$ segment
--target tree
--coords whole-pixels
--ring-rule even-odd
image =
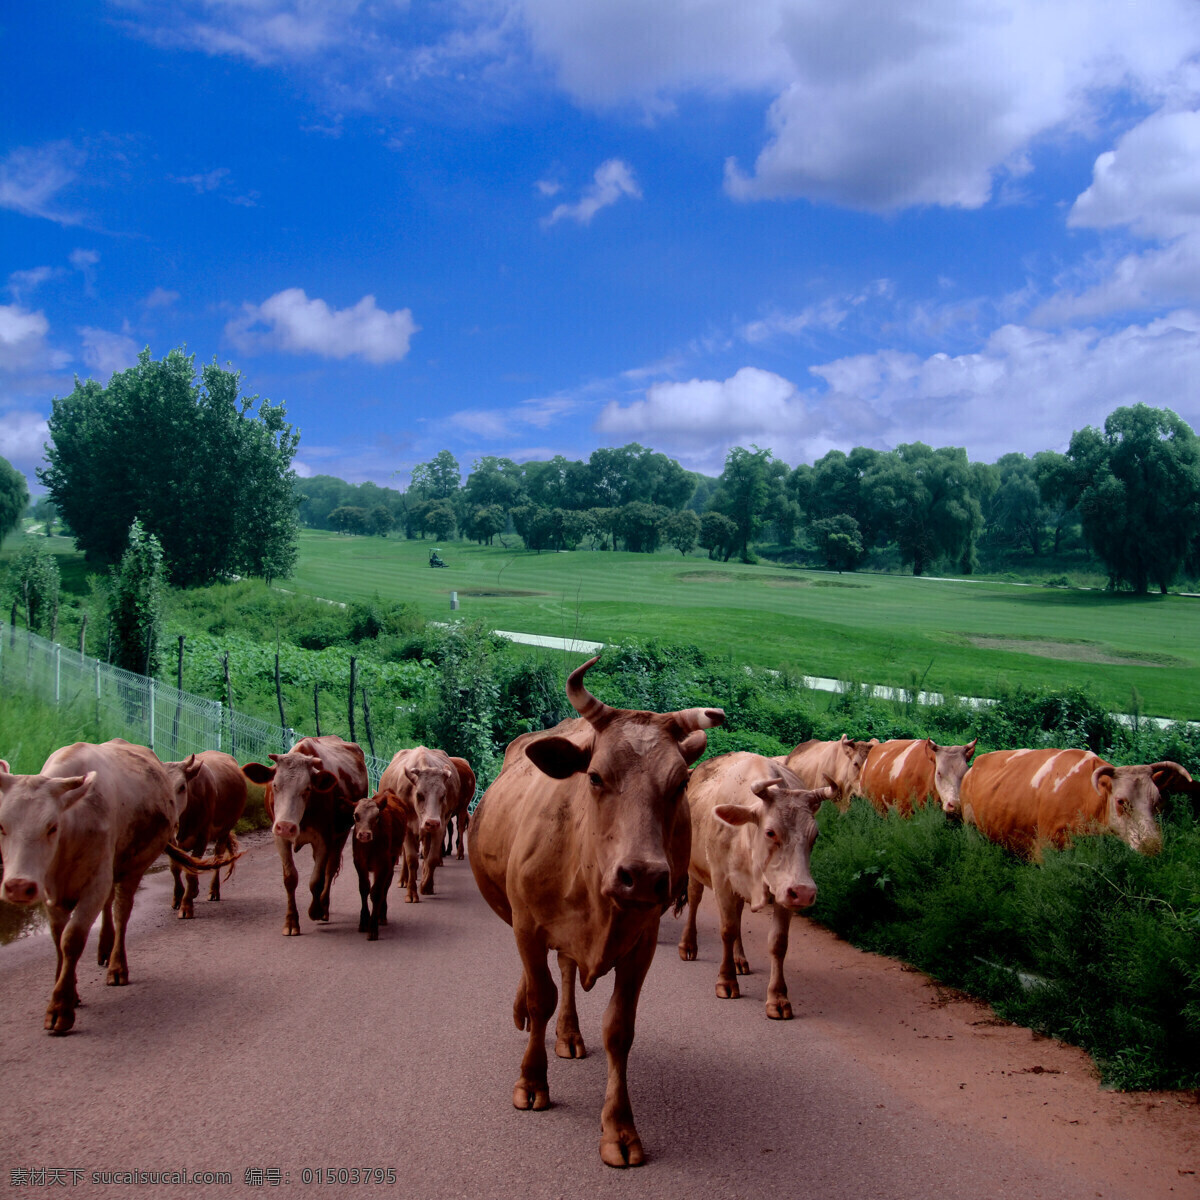
[[[464,534],[482,544],[492,545],[494,537],[505,530],[507,523],[507,513],[498,503],[484,506],[477,506],[469,511],[463,530]]]
[[[113,375],[106,387],[94,380],[78,381],[70,396],[54,399],[49,428],[53,444],[46,449],[50,466],[37,474],[88,557],[114,563],[123,553],[129,526],[136,517],[161,543],[174,582],[183,585],[206,583],[236,574],[278,573],[289,568],[296,535],[296,476],[290,466],[300,438],[286,421],[284,406],[241,395],[241,374],[208,363],[197,382],[194,358],[176,349],[157,362],[144,349],[136,366]]]
[[[736,546],[743,561],[751,561],[749,544],[783,496],[783,481],[788,475],[787,465],[773,458],[772,451],[754,446],[752,450],[734,446],[727,455],[719,486],[712,500],[712,508],[728,517],[735,525],[737,532]]]
[[[1172,411],[1140,404],[1116,409],[1106,418],[1103,432],[1090,426],[1073,434],[1066,456],[1043,460],[1043,496],[1060,499],[1079,509],[1085,538],[1107,567],[1111,588],[1124,583],[1141,595],[1153,581],[1165,593],[1178,574],[1200,534],[1200,441],[1190,427]]]
[[[848,514],[843,513],[813,522],[812,533],[818,552],[828,567],[839,572],[846,570],[853,571],[863,559],[864,548],[858,523]]]
[[[627,551],[651,553],[657,549],[662,538],[666,521],[670,514],[663,506],[634,501],[621,507],[618,511],[616,531],[623,540]]]
[[[439,500],[429,505],[425,515],[425,524],[432,531],[435,538],[439,540],[445,540],[451,538],[455,531],[457,520],[453,505],[447,500]]]
[[[701,519],[689,508],[671,514],[664,525],[664,535],[668,543],[686,557],[695,547],[699,538],[701,529]]]
[[[702,516],[699,541],[702,548],[707,550],[709,559],[721,558],[727,562],[737,545],[738,531],[734,522],[722,514],[714,511],[708,511]]]
[[[394,528],[395,520],[391,511],[386,505],[379,504],[372,507],[368,513],[367,522],[368,530],[372,535],[384,537]]]
[[[44,542],[30,540],[25,543],[12,562],[8,573],[9,591],[25,614],[27,628],[34,633],[46,632],[51,638],[57,622],[60,591],[60,572],[56,558],[46,549]]]
[[[459,464],[450,451],[444,449],[430,462],[417,464],[412,470],[409,492],[418,492],[421,498],[435,500],[451,500],[460,489],[461,475]]]
[[[358,506],[344,505],[333,510],[328,516],[329,527],[337,532],[352,535],[360,535],[368,533],[369,523],[369,515],[366,510]]]
[[[0,541],[18,527],[29,500],[25,477],[4,458],[0,458]]]
[[[108,611],[113,649],[112,663],[126,670],[152,676],[157,674],[160,666],[160,645],[163,620],[162,605],[164,554],[160,541],[135,518],[129,529],[127,547],[118,566],[111,568],[108,590]]]

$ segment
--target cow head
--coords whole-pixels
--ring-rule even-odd
[[[211,778],[205,770],[203,762],[194,754],[179,762],[166,762],[162,764],[167,773],[171,784],[172,798],[176,825],[193,797],[199,799],[205,791],[211,791],[213,786]]]
[[[440,849],[452,796],[457,798],[458,775],[453,766],[430,757],[424,757],[421,765],[410,765],[405,767],[405,775],[412,789],[411,797],[415,804],[420,835],[430,835],[430,845],[436,844]]]
[[[390,792],[381,792],[371,797],[365,797],[357,802],[354,809],[354,837],[357,842],[368,844],[374,841],[383,814],[387,808],[388,798],[395,795]]]
[[[690,765],[705,751],[707,740],[704,730],[724,722],[724,710],[698,708],[663,714],[611,708],[592,696],[582,683],[583,675],[598,661],[595,657],[571,673],[565,686],[569,702],[592,729],[584,744],[558,734],[531,740],[523,751],[539,771],[557,780],[573,779],[590,829],[589,849],[594,853],[601,893],[620,909],[665,909],[673,898],[680,871],[686,871],[686,853],[681,863],[672,859],[678,857],[678,836],[690,837],[690,816],[683,800]]]
[[[812,877],[810,865],[811,851],[818,835],[815,814],[824,800],[837,798],[840,788],[826,776],[827,786],[817,789],[804,789],[795,776],[773,764],[773,777],[751,783],[750,790],[756,799],[750,804],[720,804],[713,809],[717,819],[731,826],[753,826],[750,842],[751,860],[755,878],[761,877],[767,892],[750,906],[756,912],[773,896],[776,903],[791,910],[798,910],[812,905],[816,899],[817,887]]]
[[[1092,785],[1107,801],[1107,826],[1134,850],[1147,854],[1157,854],[1162,849],[1162,832],[1156,818],[1162,807],[1162,795],[1174,791],[1195,792],[1197,787],[1189,773],[1176,762],[1163,761],[1150,765],[1135,765],[1115,767],[1105,763],[1095,769],[1092,775]]]
[[[968,770],[978,739],[964,745],[941,746],[926,738],[924,745],[925,752],[934,765],[934,788],[944,813],[948,816],[959,816],[961,811],[960,789],[962,779]]]
[[[82,776],[62,778],[38,775],[30,776],[14,775],[7,772],[0,773],[0,854],[4,867],[0,893],[6,901],[20,905],[29,905],[47,898],[47,878],[60,842],[61,822],[72,807],[89,794],[96,780],[95,771]]]
[[[271,784],[275,817],[271,832],[288,842],[294,843],[298,837],[309,799],[313,793],[330,793],[337,787],[337,777],[324,769],[319,757],[297,751],[290,751],[284,755],[269,754],[274,766],[257,763],[247,763],[243,768],[243,774],[254,783]]]
[[[867,740],[853,740],[843,734],[838,744],[840,755],[839,768],[836,773],[836,780],[830,780],[846,798],[862,795],[861,785],[862,775],[870,750],[879,744],[877,737]]]

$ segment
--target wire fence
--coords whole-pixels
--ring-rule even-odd
[[[232,709],[222,703],[181,690],[169,684],[107,664],[4,622],[0,622],[0,689],[18,688],[44,701],[90,714],[99,728],[151,748],[162,761],[177,761],[209,748],[226,751],[241,763],[265,760],[269,753],[284,753],[304,734],[293,728],[275,725]],[[364,754],[372,791],[376,788],[388,760]]]

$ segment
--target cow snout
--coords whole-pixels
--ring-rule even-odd
[[[602,891],[620,907],[664,907],[670,899],[670,874],[666,863],[630,862],[616,866]]]
[[[273,831],[274,835],[280,837],[289,842],[294,842],[298,836],[298,825],[294,822],[281,820],[277,820],[273,826]]]
[[[4,899],[11,903],[21,905],[27,905],[35,903],[39,898],[39,886],[36,881],[17,877],[4,881],[3,890]]]
[[[363,843],[370,843],[373,839],[373,833],[369,830],[358,830],[355,835],[358,842]]]
[[[422,826],[422,832],[425,834],[431,834],[438,833],[442,827],[442,823],[438,819],[431,817],[427,817]]]
[[[816,885],[802,884],[787,887],[784,902],[787,907],[793,909],[810,907],[815,901],[817,893]]]

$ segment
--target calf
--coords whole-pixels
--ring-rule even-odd
[[[741,943],[741,914],[748,901],[753,912],[772,904],[772,921],[768,943],[771,966],[766,999],[766,1015],[772,1019],[791,1019],[793,1015],[783,974],[792,913],[813,904],[818,891],[810,870],[811,850],[818,834],[814,814],[824,800],[837,797],[835,786],[807,790],[788,768],[754,753],[737,752],[707,760],[694,770],[688,788],[692,828],[686,923],[678,948],[681,959],[692,962],[697,954],[696,912],[706,886],[715,890],[719,911],[723,952],[716,985],[718,998],[736,998],[741,994],[735,975],[751,973]]]
[[[387,925],[387,895],[407,834],[416,832],[416,812],[410,801],[390,791],[382,791],[373,796],[360,800],[354,809],[354,839],[352,845],[352,856],[358,879],[361,904],[358,932],[368,932],[368,940],[378,940],[379,925]]]
[[[174,843],[196,856],[203,857],[210,841],[214,842],[214,854],[230,858],[238,857],[238,840],[232,829],[242,815],[247,801],[246,778],[234,757],[220,751],[208,750],[180,762],[163,763],[172,779],[182,775],[186,786],[186,804],[181,814]],[[194,918],[194,902],[199,890],[199,878],[189,871],[185,886],[180,865],[172,861],[171,867],[174,883],[172,907],[181,919]],[[220,901],[220,873],[214,870],[209,892],[210,901]],[[232,861],[225,879],[230,877],[234,869]]]
[[[1,893],[8,902],[26,906],[45,900],[57,957],[56,979],[43,1025],[51,1034],[65,1034],[73,1027],[79,999],[76,982],[77,964],[96,916],[103,913],[97,961],[108,968],[106,982],[114,987],[129,983],[125,938],[136,890],[146,870],[162,851],[192,869],[226,864],[198,861],[169,844],[184,799],[152,751],[117,738],[104,744],[76,743],[51,753],[37,776],[0,772],[0,857],[5,865]]]
[[[910,816],[915,806],[935,796],[947,816],[958,816],[960,809],[960,784],[969,767],[977,739],[965,745],[940,746],[927,738],[918,740],[890,740],[871,747],[861,774],[860,790],[882,814],[894,806],[902,816]]]
[[[1162,834],[1156,819],[1162,795],[1173,790],[1195,794],[1198,789],[1188,771],[1173,761],[1115,767],[1091,752],[1078,749],[1021,749],[981,754],[963,780],[961,791],[963,822],[976,826],[985,836],[1023,855],[1031,855],[1044,840],[1061,848],[1073,833],[1099,829],[1113,832],[1135,850],[1152,855],[1161,849]]]
[[[448,755],[440,750],[420,746],[397,752],[381,776],[380,790],[388,790],[410,802],[417,813],[417,835],[409,834],[405,842],[405,860],[400,883],[408,887],[408,902],[418,901],[416,882],[419,855],[423,861],[420,877],[420,894],[429,895],[434,893],[434,871],[442,862],[442,839],[449,820],[459,812],[464,794],[468,805],[475,791],[475,775],[466,760]]]
[[[870,750],[879,744],[877,738],[866,741],[849,739],[845,734],[838,741],[820,741],[812,740],[799,744],[784,758],[783,763],[799,779],[802,787],[815,788],[831,784],[838,789],[840,799],[847,804],[853,796],[861,795],[861,780],[863,768]]]
[[[479,890],[493,910],[513,928],[523,970],[513,1005],[513,1022],[530,1035],[512,1098],[517,1109],[543,1110],[549,1106],[545,1034],[559,995],[546,961],[549,949],[557,950],[564,992],[555,1049],[560,1058],[585,1056],[575,1004],[576,973],[587,991],[609,970],[616,972],[613,993],[603,1023],[609,1077],[601,1117],[600,1157],[615,1168],[642,1164],[645,1154],[634,1123],[627,1085],[627,1067],[640,991],[655,952],[660,916],[685,883],[691,836],[687,799],[688,766],[705,751],[707,729],[725,720],[720,709],[693,709],[663,714],[611,708],[592,696],[581,682],[594,658],[570,674],[565,690],[579,716],[543,733],[522,735],[508,746],[501,772],[473,813],[468,856]]]
[[[250,762],[241,769],[250,781],[267,785],[265,802],[283,869],[283,880],[288,899],[283,932],[286,937],[301,934],[295,897],[298,875],[294,859],[295,850],[311,844],[314,864],[310,884],[312,898],[308,911],[310,920],[328,922],[331,885],[340,868],[343,848],[353,822],[353,808],[368,792],[368,780],[362,748],[333,735],[301,738],[285,755],[269,754],[274,766]]]

